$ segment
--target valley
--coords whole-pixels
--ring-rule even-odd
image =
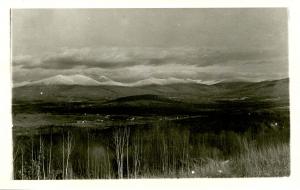
[[[285,146],[289,141],[289,114],[288,81],[286,79],[277,81],[269,81],[258,83],[219,83],[214,85],[192,84],[153,85],[138,87],[63,85],[39,85],[18,87],[13,89],[13,125],[15,169],[15,178],[38,179],[116,178],[175,177],[227,177],[256,175],[257,171],[239,170],[248,163],[238,163],[234,160],[250,151],[255,151],[272,146]],[[285,169],[274,167],[270,175],[288,175],[277,171],[288,172],[288,168]],[[230,164],[222,169],[221,163],[225,160],[230,160]],[[287,157],[279,162],[287,163]],[[206,167],[213,167],[208,171],[202,169]],[[278,87],[284,90],[278,92]],[[190,173],[197,170],[197,174]],[[269,175],[262,172],[262,176]],[[123,156],[118,155],[120,150]]]

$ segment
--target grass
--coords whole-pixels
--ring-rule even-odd
[[[289,143],[281,143],[258,148],[251,144],[245,143],[245,152],[230,159],[226,160],[220,160],[217,158],[212,159],[208,158],[191,165],[189,169],[185,168],[177,172],[170,172],[166,174],[154,174],[146,173],[138,178],[196,178],[215,177],[219,178],[228,177],[281,177],[290,175],[290,164]]]
[[[217,160],[209,159],[205,164],[199,165],[197,166],[196,164],[193,169],[189,171],[188,175],[185,177],[229,177],[232,175],[230,165],[230,160],[224,160],[226,161],[221,160]]]
[[[239,177],[267,177],[286,176],[290,176],[290,152],[288,143],[280,143],[282,144],[271,145],[266,147],[258,148],[251,146],[246,149],[246,152],[237,157],[234,162],[233,169],[235,174]]]
[[[207,177],[281,177],[290,175],[290,151],[288,143],[281,143],[274,145],[270,145],[258,148],[256,146],[246,142],[244,142],[245,151],[239,155],[227,160],[210,159],[206,159],[205,163],[199,164],[194,164],[190,170],[182,172],[177,177],[183,178],[192,177],[200,178]]]

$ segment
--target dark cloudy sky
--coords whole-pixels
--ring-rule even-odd
[[[166,78],[171,77],[196,79],[206,81],[217,80],[245,80],[256,81],[276,79],[288,77],[287,30],[287,9],[275,9],[54,9],[26,10],[16,9],[12,10],[12,66],[14,82],[18,82],[36,80],[60,74],[70,75],[75,74],[82,74],[96,79],[104,75],[115,80],[123,82],[130,82],[151,77],[158,78]]]

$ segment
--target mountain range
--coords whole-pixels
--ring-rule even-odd
[[[181,79],[172,77],[164,79],[157,78],[153,78],[153,77],[133,82],[129,83],[124,83],[115,81],[105,76],[101,76],[96,80],[86,76],[77,74],[75,75],[58,75],[43,79],[35,81],[26,81],[14,84],[13,86],[16,87],[26,86],[45,85],[70,85],[93,86],[126,86],[131,87],[149,85],[163,85],[184,83],[207,84],[213,84],[219,82],[217,81],[205,81],[190,79]]]
[[[25,82],[14,85],[13,92],[13,100],[20,101],[48,101],[52,102],[61,101],[65,102],[80,101],[108,101],[123,97],[145,95],[152,95],[163,96],[176,101],[197,102],[207,102],[219,100],[240,100],[250,98],[260,98],[271,100],[278,100],[288,102],[289,98],[289,78],[279,80],[256,82],[223,82],[208,84],[203,84],[198,81],[186,79],[176,79],[172,78],[164,79],[157,79],[151,78],[132,83],[120,83],[103,76],[97,80],[81,75],[74,75],[68,76],[58,75],[56,76],[32,82]]]

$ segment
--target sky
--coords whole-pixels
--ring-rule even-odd
[[[149,78],[157,78],[164,79],[169,78],[192,79],[204,81],[229,81],[244,80],[256,82],[258,81],[279,79],[288,77],[288,46],[287,41],[288,13],[286,8],[272,8],[210,9],[205,9],[12,9],[11,14],[11,30],[12,64],[13,82],[34,81],[60,74],[67,75],[80,74],[88,76],[97,80],[104,76],[120,82],[132,82]]]

